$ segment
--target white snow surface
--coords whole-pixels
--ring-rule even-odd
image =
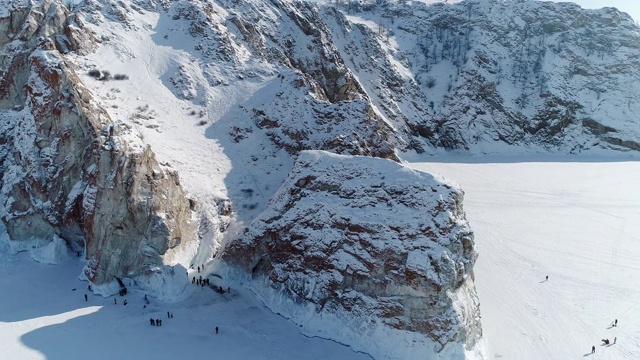
[[[514,359],[523,360],[588,358],[593,359],[635,359],[640,353],[640,290],[637,286],[640,280],[640,194],[636,189],[640,176],[640,164],[636,161],[577,158],[573,157],[553,158],[539,157],[444,158],[436,162],[411,164],[418,169],[436,173],[457,180],[465,192],[465,209],[480,255],[475,267],[475,282],[480,301],[487,359]],[[604,347],[601,340],[607,338],[618,343]],[[591,346],[596,346],[596,353],[591,355]],[[610,326],[618,318],[618,327]]]

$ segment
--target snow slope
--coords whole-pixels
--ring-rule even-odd
[[[596,359],[634,359],[640,352],[640,291],[637,286],[640,281],[640,196],[636,188],[640,177],[639,162],[576,158],[503,158],[464,158],[460,164],[449,158],[439,162],[413,164],[416,168],[437,173],[458,180],[465,192],[465,208],[469,222],[474,230],[480,255],[475,267],[476,285],[481,302],[482,319],[488,358],[530,360],[547,359],[574,359],[586,356]],[[615,345],[601,346],[601,339],[618,339]],[[617,318],[619,327],[610,327],[611,322]],[[592,344],[596,346],[596,354],[590,355]]]

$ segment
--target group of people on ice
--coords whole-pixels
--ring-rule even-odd
[[[197,279],[195,276],[192,279],[192,284],[196,284],[203,287],[206,285],[209,286],[210,284],[210,279],[204,278],[200,275]],[[120,286],[119,296],[125,296],[127,293],[127,289],[121,279],[117,279]],[[162,326],[162,320],[158,319],[150,318],[150,326]],[[215,290],[221,293],[225,292],[222,286],[214,286]],[[144,301],[146,305],[143,306],[145,309],[150,302],[147,296],[148,295],[144,295]],[[173,318],[173,314],[171,311],[167,311],[167,318]],[[198,273],[205,270],[203,264],[202,267],[198,266],[197,269]],[[88,295],[84,294],[85,301],[88,301]],[[125,298],[122,305],[127,305],[127,301]],[[114,297],[113,300],[117,306],[117,298]],[[88,285],[88,290],[91,291],[92,289],[91,285]],[[218,327],[215,327],[216,335],[218,332]],[[232,290],[228,287],[227,291],[229,292]]]
[[[160,319],[156,319],[150,318],[150,325],[153,326],[162,326],[162,320]],[[173,318],[173,312],[169,311],[167,311],[167,318]],[[145,294],[145,300],[148,300],[146,296]]]
[[[614,337],[613,341],[611,341],[607,338],[603,339],[601,339],[602,343],[602,346],[616,344],[617,340],[617,337]],[[617,327],[618,319],[616,319],[612,322],[611,327]],[[595,353],[596,348],[595,345],[593,345],[591,351],[592,354]]]
[[[203,279],[201,275],[197,280],[195,276],[192,279],[192,284],[196,284],[196,285],[204,287],[205,285],[208,286],[209,286],[210,282],[208,278]]]

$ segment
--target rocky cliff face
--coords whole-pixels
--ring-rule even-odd
[[[317,317],[329,314],[336,316],[362,338],[371,337],[370,330],[381,324],[389,328],[422,334],[438,344],[437,352],[450,342],[465,343],[470,349],[481,334],[478,301],[473,284],[473,266],[477,257],[473,236],[462,210],[462,191],[455,185],[386,160],[335,155],[315,151],[301,153],[291,173],[274,197],[268,209],[247,228],[240,238],[228,244],[222,258],[239,266],[257,280],[266,280],[275,292],[281,292],[301,303],[312,304]],[[271,307],[280,308],[279,300],[272,295],[264,295]],[[340,341],[355,342],[342,334],[331,334]],[[308,325],[308,321],[293,315],[294,319]],[[386,342],[390,340],[376,337],[374,341]],[[404,352],[395,350],[393,357]],[[415,356],[405,354],[405,359]],[[284,310],[289,314],[296,311]]]
[[[63,55],[71,51],[80,53],[91,51],[96,41],[77,16],[70,16],[68,10],[58,2],[46,1],[37,6],[13,9],[7,17],[0,19],[3,40],[0,44],[0,171],[3,205],[0,209],[0,215],[12,240],[19,242],[34,239],[50,240],[56,235],[60,236],[75,250],[87,249],[85,275],[96,284],[113,281],[115,277],[131,277],[150,272],[166,263],[171,263],[173,255],[196,236],[188,200],[180,187],[177,173],[160,167],[149,147],[123,140],[119,135],[129,130],[115,126],[106,112],[95,104],[91,94],[84,86]]]
[[[574,153],[611,149],[627,151],[640,149],[640,134],[637,117],[638,110],[640,31],[629,16],[614,9],[586,10],[575,4],[531,1],[469,1],[459,3],[426,5],[420,2],[379,2],[365,1],[345,9],[347,16],[328,7],[324,13],[336,43],[348,64],[385,118],[396,125],[409,148],[429,152],[455,149],[470,153],[514,151],[536,151]]]
[[[266,135],[276,147],[285,149],[293,155],[302,150],[323,149],[339,153],[364,155],[396,159],[393,130],[375,111],[365,91],[345,63],[317,9],[311,2],[277,1],[244,2],[230,1],[166,2],[160,16],[169,16],[174,21],[185,21],[184,27],[196,41],[195,50],[202,58],[202,64],[215,63],[217,67],[205,66],[200,78],[189,76],[185,67],[172,76],[173,90],[179,96],[207,104],[216,100],[196,90],[229,85],[233,78],[245,80],[277,76],[280,86],[273,86],[262,101],[242,104],[243,111],[238,116],[245,119],[233,130],[235,141],[241,142],[246,136],[245,132],[256,130]]]

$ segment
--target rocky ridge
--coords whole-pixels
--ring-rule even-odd
[[[350,69],[362,80],[361,84],[385,118],[396,126],[409,149],[430,153],[443,149],[474,153],[500,153],[507,150],[564,153],[598,152],[602,150],[635,151],[640,149],[637,100],[640,65],[638,61],[640,30],[629,16],[613,8],[586,10],[575,4],[531,1],[486,1],[470,0],[459,3],[426,5],[420,2],[382,2],[363,1],[345,9],[346,15],[329,6],[323,13],[334,38]]]
[[[96,105],[89,90],[83,86],[74,69],[65,59],[64,54],[73,51],[81,53],[91,51],[96,41],[78,16],[71,15],[60,2],[46,1],[36,6],[14,9],[7,18],[0,19],[7,40],[1,44],[0,103],[0,156],[3,204],[0,215],[13,241],[50,240],[55,236],[63,238],[72,249],[85,254],[85,276],[96,285],[111,282],[117,277],[134,277],[160,270],[195,237],[196,221],[192,219],[189,201],[180,187],[177,173],[161,167],[148,146],[123,140],[119,135],[128,129],[115,126],[105,111]]]

